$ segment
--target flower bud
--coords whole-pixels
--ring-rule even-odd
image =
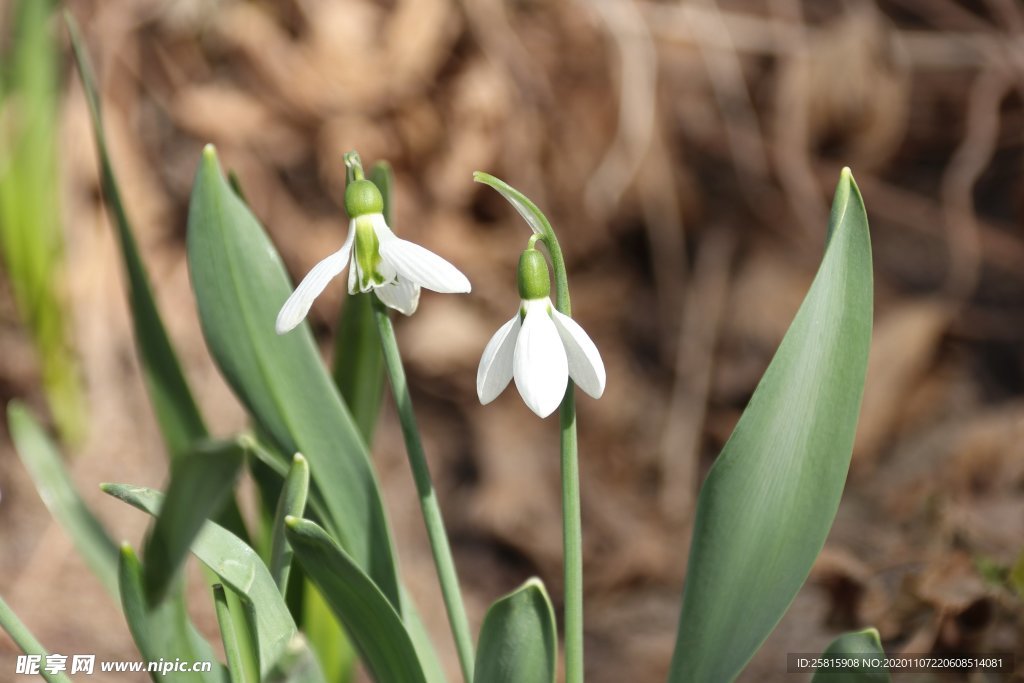
[[[350,218],[354,219],[367,214],[382,213],[384,205],[383,198],[377,187],[370,181],[361,179],[350,183],[346,189],[344,202],[346,210]]]
[[[517,271],[518,288],[521,299],[525,301],[546,298],[550,293],[550,278],[547,263],[543,254],[532,247],[525,249],[520,258]]]

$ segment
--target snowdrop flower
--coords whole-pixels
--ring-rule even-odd
[[[423,247],[397,237],[387,225],[383,215],[383,199],[380,192],[372,182],[361,178],[349,184],[345,194],[345,206],[350,218],[349,234],[341,248],[315,265],[283,305],[276,320],[276,333],[284,334],[298,325],[306,316],[314,300],[332,279],[349,266],[348,293],[373,291],[384,304],[409,316],[417,309],[421,287],[444,293],[467,293],[472,289],[468,279],[450,263]]]
[[[477,382],[478,397],[483,405],[489,403],[502,393],[514,376],[517,389],[528,407],[540,417],[547,417],[559,406],[565,394],[570,377],[584,392],[599,399],[605,389],[606,375],[604,365],[597,348],[582,327],[569,317],[556,310],[550,299],[550,281],[545,257],[533,247],[540,235],[534,235],[519,260],[518,281],[521,304],[518,313],[497,331],[485,348],[478,371]]]

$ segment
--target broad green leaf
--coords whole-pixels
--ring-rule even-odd
[[[835,639],[824,652],[822,656],[831,657],[842,657],[846,655],[864,656],[885,658],[885,653],[881,644],[878,631],[872,627],[862,631],[846,633]],[[811,683],[889,683],[891,678],[885,666],[878,668],[865,667],[858,670],[838,673],[833,671],[821,670],[815,673]]]
[[[212,522],[206,522],[191,546],[192,553],[216,574],[220,580],[243,598],[247,618],[255,635],[260,665],[261,676],[266,676],[286,650],[289,642],[296,632],[294,621],[267,568],[252,548],[232,533]],[[155,517],[159,515],[164,496],[159,492],[148,488],[118,484],[104,484],[101,488],[107,493]]]
[[[290,517],[287,521],[287,535],[297,557],[309,577],[320,589],[324,597],[342,623],[377,683],[427,683],[413,642],[401,618],[388,599],[347,553],[317,525],[310,521]]]
[[[347,295],[344,301],[335,337],[333,378],[365,442],[371,445],[380,409],[384,383],[384,361],[373,312],[372,292]],[[369,179],[379,188],[384,201],[383,214],[388,225],[393,229],[392,216],[392,174],[390,166],[384,162],[378,162],[372,167]]]
[[[215,584],[212,588],[214,595],[216,613],[226,657],[228,670],[232,683],[259,683],[258,664],[254,657],[255,653],[250,643],[245,642],[246,634],[242,634],[235,624],[241,621],[233,612],[223,585]]]
[[[348,679],[326,679],[320,667],[316,656],[300,632],[290,642],[288,648],[272,671],[263,678],[263,683],[324,683],[329,680],[333,683],[347,683]]]
[[[540,579],[530,579],[520,588],[498,600],[489,608],[481,630],[475,665],[474,679],[488,683],[554,683],[557,663],[557,632],[553,607]]]
[[[230,497],[246,454],[237,440],[225,442],[203,442],[175,460],[171,468],[171,479],[160,513],[154,523],[145,545],[144,585],[151,604],[162,600],[175,575],[184,563],[195,536],[199,533],[207,519],[215,517]]]
[[[13,20],[10,30],[3,32],[7,49],[0,57],[4,80],[0,94],[0,251],[21,320],[27,327],[35,347],[50,409],[65,441],[78,441],[85,429],[85,411],[78,368],[69,342],[64,281],[64,250],[59,197],[60,176],[57,163],[58,111],[60,96],[60,48],[54,37],[52,18],[56,3],[51,0],[18,0],[2,12]]]
[[[383,360],[373,315],[372,292],[347,295],[344,300],[335,338],[333,378],[346,404],[350,408],[354,422],[365,442],[371,445],[380,408],[383,391]]]
[[[123,544],[120,553],[119,578],[123,612],[136,645],[144,658],[149,661],[171,661],[178,659],[185,661],[208,661],[214,663],[212,672],[198,674],[198,681],[213,683],[222,683],[227,681],[223,667],[213,659],[212,651],[198,649],[189,627],[188,615],[181,600],[170,600],[151,608],[145,598],[143,588],[143,569],[133,549],[127,544]],[[197,673],[171,672],[164,675],[159,672],[151,672],[150,676],[155,681],[180,681],[184,683],[194,683],[197,679]]]
[[[286,539],[284,521],[288,516],[301,517],[304,512],[308,494],[310,473],[308,465],[304,457],[299,453],[295,455],[279,497],[273,524],[271,554],[271,574],[283,595],[286,594],[293,553]]]
[[[392,545],[378,487],[363,440],[322,363],[308,326],[304,325],[285,335],[275,334],[274,323],[278,310],[292,291],[278,254],[256,219],[223,178],[213,146],[208,146],[203,154],[191,197],[188,225],[189,264],[204,335],[212,355],[234,391],[283,453],[301,452],[309,460],[313,482],[327,509],[326,525],[360,567],[366,571],[394,605],[401,606]]]
[[[310,647],[314,651],[327,679],[335,683],[345,683],[354,679],[357,654],[350,640],[318,588],[303,573],[301,629],[308,639]],[[301,574],[301,564],[295,568]]]
[[[69,677],[62,673],[52,674],[45,671],[44,667],[48,653],[32,633],[10,608],[6,602],[0,596],[0,628],[7,632],[16,645],[27,655],[35,655],[41,657],[40,673],[44,679],[50,683],[71,683]],[[14,671],[14,664],[10,663],[10,671]]]
[[[29,412],[20,402],[12,401],[8,404],[8,426],[16,451],[29,473],[41,498],[54,517],[65,530],[80,554],[93,572],[112,596],[118,596],[118,549],[101,524],[86,506],[74,485],[55,445]]]
[[[75,57],[89,109],[99,156],[102,190],[112,215],[128,281],[130,305],[137,349],[145,382],[163,437],[173,458],[182,455],[197,441],[207,437],[208,433],[188,385],[156,304],[147,270],[140,256],[132,228],[123,203],[115,174],[107,150],[99,96],[88,55],[74,19],[65,13]]]
[[[672,683],[708,682],[719,683],[733,680],[777,624],[805,580],[824,543],[837,510],[847,474],[864,383],[872,323],[872,264],[867,220],[861,196],[848,169],[843,171],[836,191],[823,261],[809,292],[727,444],[708,475],[699,496],[677,642],[670,674]]]

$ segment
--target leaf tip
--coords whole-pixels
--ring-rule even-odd
[[[293,530],[297,528],[301,521],[301,519],[295,516],[291,515],[286,515],[284,519],[284,523],[286,527]]]
[[[212,143],[207,143],[203,148],[202,154],[204,162],[217,164],[219,165],[216,148]]]
[[[307,466],[308,464],[307,460],[300,452],[296,452],[293,456],[293,464],[297,466]]]

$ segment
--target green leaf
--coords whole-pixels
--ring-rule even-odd
[[[118,596],[118,549],[101,524],[86,506],[74,485],[54,444],[25,407],[18,400],[8,403],[8,427],[18,455],[28,471],[44,503],[57,521],[65,530],[78,551],[93,572],[112,596]]]
[[[301,629],[308,639],[310,647],[316,655],[327,680],[337,683],[343,683],[354,680],[354,672],[357,659],[357,654],[350,640],[316,585],[304,577],[302,596],[302,616]]]
[[[885,658],[885,653],[881,644],[878,631],[872,627],[862,631],[845,633],[834,640],[824,652],[822,656],[831,657],[842,657],[846,655],[859,655]],[[864,667],[855,671],[839,672],[824,670],[816,671],[811,683],[889,683],[891,678],[887,669],[883,666],[879,668]]]
[[[250,643],[246,643],[236,627],[236,622],[240,621],[232,611],[224,586],[216,583],[212,588],[214,594],[216,613],[221,634],[228,665],[228,669],[232,683],[259,683],[258,664],[254,658],[255,653]]]
[[[308,465],[304,457],[296,453],[279,497],[273,524],[271,554],[271,574],[283,595],[286,594],[293,553],[285,536],[284,519],[289,516],[300,517],[304,514],[308,493],[310,474]]]
[[[130,305],[137,349],[145,382],[161,431],[172,457],[184,454],[195,442],[209,436],[168,336],[154,298],[147,270],[140,257],[133,230],[124,207],[116,177],[107,151],[99,97],[88,56],[74,19],[66,12],[66,18],[76,61],[88,104],[99,155],[102,189],[112,215],[128,281]]]
[[[540,579],[530,579],[520,588],[496,601],[488,611],[481,629],[474,673],[474,679],[490,683],[554,683],[557,663],[557,636],[554,612],[549,598]]]
[[[317,585],[335,614],[341,621],[377,683],[427,683],[412,640],[401,618],[387,598],[346,552],[317,525],[307,520],[290,517],[287,521],[287,535],[296,555],[310,579]]]
[[[733,681],[776,625],[802,585],[824,543],[837,510],[847,474],[863,389],[872,325],[872,264],[867,220],[861,196],[849,171],[844,169],[836,192],[823,262],[807,296],[732,435],[711,470],[699,496],[677,642],[669,680],[675,683]]]
[[[354,422],[365,442],[371,445],[380,409],[383,392],[383,359],[373,314],[372,292],[347,294],[344,300],[335,338],[333,378],[346,404],[350,408]]]
[[[206,522],[192,545],[191,551],[219,577],[221,581],[243,598],[248,620],[256,637],[261,676],[265,676],[285,652],[289,642],[296,632],[294,621],[267,568],[252,548],[232,533],[212,522]],[[153,516],[159,515],[163,497],[161,493],[148,488],[119,484],[104,484],[101,488],[105,492]]]
[[[300,632],[291,641],[285,653],[271,672],[263,679],[263,683],[323,683],[327,680],[321,670],[316,656]],[[347,683],[347,679],[330,678],[332,683]]]
[[[283,453],[301,452],[309,460],[314,485],[328,510],[325,523],[356,563],[366,571],[394,605],[401,605],[391,540],[378,487],[364,442],[322,363],[307,325],[279,337],[274,330],[275,315],[291,291],[285,269],[260,224],[223,178],[213,146],[205,148],[192,193],[188,224],[189,263],[204,335],[212,355],[234,391]]]
[[[78,367],[70,343],[64,288],[64,245],[58,188],[60,179],[57,158],[60,93],[60,50],[52,30],[52,15],[55,4],[52,0],[21,0],[13,7],[5,7],[4,14],[14,18],[10,31],[3,31],[9,50],[0,55],[5,81],[0,98],[0,250],[20,317],[30,333],[37,355],[50,409],[65,441],[77,441],[85,430],[85,413]]]
[[[0,628],[7,632],[16,645],[27,655],[35,655],[41,657],[40,673],[44,679],[50,683],[71,683],[69,677],[62,673],[52,674],[46,672],[44,667],[48,653],[32,633],[10,608],[6,602],[0,596]]]
[[[188,617],[183,600],[170,600],[151,608],[145,599],[143,587],[143,569],[133,549],[127,543],[121,546],[119,571],[121,599],[124,614],[135,643],[144,659],[151,661],[179,659],[185,661],[213,661],[213,671],[199,674],[200,681],[214,683],[222,683],[227,681],[223,667],[213,659],[212,650],[196,648],[197,643],[190,631]],[[151,672],[150,676],[155,682],[166,681],[196,682],[196,673],[173,672],[163,675],[159,672]]]
[[[183,565],[193,541],[208,518],[215,517],[231,496],[245,453],[238,441],[201,443],[172,463],[171,479],[161,511],[154,523],[145,545],[144,585],[151,605],[162,600],[179,568]]]

